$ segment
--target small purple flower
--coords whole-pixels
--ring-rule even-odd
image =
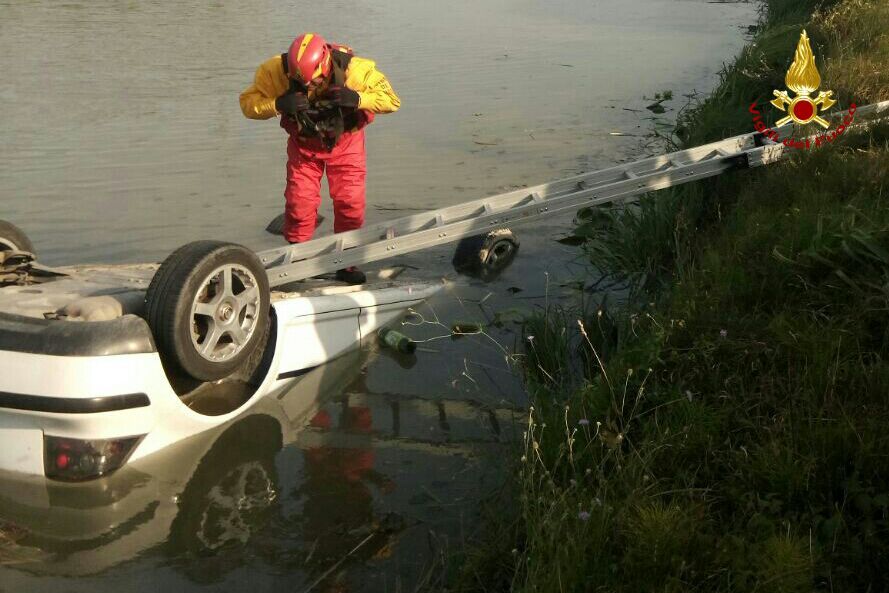
[[[728,333],[726,329],[721,329],[719,333],[720,337],[724,339],[727,338],[727,333]]]
[[[578,421],[578,423],[579,425],[584,426],[588,426],[590,423],[589,419],[583,418]]]
[[[578,514],[578,519],[582,521],[588,521],[591,517],[591,513],[587,511],[580,511]]]

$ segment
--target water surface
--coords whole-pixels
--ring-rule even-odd
[[[441,4],[403,1],[301,3],[260,0],[253,2],[208,2],[3,0],[0,4],[0,94],[5,108],[0,123],[0,197],[3,215],[31,233],[47,263],[156,260],[193,238],[221,238],[259,247],[275,244],[261,229],[282,208],[286,137],[275,121],[249,121],[241,115],[237,100],[261,61],[284,50],[301,27],[317,30],[376,60],[404,101],[399,113],[382,117],[368,129],[370,221],[392,216],[391,208],[429,209],[612,164],[636,145],[631,137],[608,137],[609,132],[645,133],[651,123],[635,111],[648,103],[641,98],[669,88],[677,94],[670,106],[680,107],[683,93],[711,88],[716,71],[742,45],[741,27],[753,21],[753,4],[712,4],[702,0],[565,0],[543,3],[520,0],[458,0]]]

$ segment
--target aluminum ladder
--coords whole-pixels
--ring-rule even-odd
[[[729,170],[766,165],[788,157],[792,150],[757,131],[688,149],[653,157],[565,179],[451,206],[297,244],[257,252],[268,273],[270,286],[275,287],[355,265],[360,265],[447,243],[497,228],[531,221],[558,213],[627,199],[642,194],[718,175]],[[886,116],[889,111],[889,100],[856,108],[854,122],[850,127],[862,127],[864,117],[872,121]],[[773,129],[782,136],[793,129],[794,123]],[[839,111],[827,118],[834,121],[848,112]],[[813,142],[817,135],[807,136]]]

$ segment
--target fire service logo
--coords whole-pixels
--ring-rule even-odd
[[[832,90],[822,91],[814,98],[812,96],[821,84],[821,78],[815,63],[815,58],[806,31],[803,29],[794,55],[794,59],[785,77],[785,85],[796,95],[792,98],[787,90],[774,90],[775,99],[771,100],[771,105],[788,114],[775,122],[775,127],[780,127],[792,121],[801,125],[816,123],[826,130],[831,124],[819,115],[835,104]],[[755,101],[748,110],[753,116],[755,129],[776,142],[781,142],[786,146],[805,149],[810,147],[810,140],[806,138],[800,141],[790,138],[782,140],[778,133],[764,124],[757,104]],[[844,133],[854,117],[855,105],[852,104],[843,122],[834,132],[818,135],[815,139],[814,146],[819,146],[825,142],[831,142]]]
[[[814,56],[805,30],[803,30],[795,52],[794,60],[785,77],[786,86],[798,96],[791,99],[786,91],[773,90],[773,94],[777,97],[770,103],[782,111],[787,111],[789,115],[777,121],[776,125],[780,127],[792,120],[798,124],[807,124],[814,121],[825,129],[829,128],[829,123],[818,115],[819,110],[827,110],[837,102],[832,99],[833,91],[820,92],[814,100],[810,96],[821,85],[821,78],[816,66]]]

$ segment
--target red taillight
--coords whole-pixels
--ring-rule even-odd
[[[44,460],[46,477],[57,480],[68,481],[81,481],[93,479],[110,474],[122,466],[144,435],[115,439],[101,439],[85,440],[44,435]]]
[[[70,459],[67,454],[63,453],[59,453],[56,457],[55,461],[55,465],[58,470],[64,470],[68,467]]]

